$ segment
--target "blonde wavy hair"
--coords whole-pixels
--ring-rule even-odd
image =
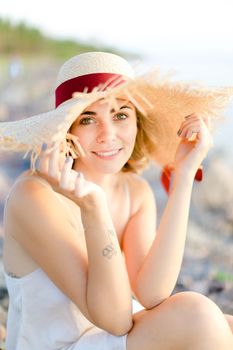
[[[150,160],[150,155],[155,151],[157,144],[157,140],[156,136],[154,132],[155,127],[154,126],[155,121],[153,121],[147,116],[136,110],[137,122],[137,134],[134,148],[131,156],[127,162],[122,169],[123,172],[130,172],[139,173],[143,171],[144,169],[148,167]]]

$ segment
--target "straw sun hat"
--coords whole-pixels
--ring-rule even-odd
[[[167,78],[163,78],[157,71],[151,71],[143,75],[135,77],[133,70],[127,61],[116,55],[104,52],[88,52],[73,57],[64,63],[58,74],[55,93],[56,108],[51,111],[24,119],[16,121],[0,123],[0,150],[9,150],[18,152],[31,153],[31,164],[34,164],[36,159],[40,152],[43,143],[50,144],[58,142],[66,142],[67,148],[67,132],[79,114],[83,112],[85,108],[99,99],[103,98],[114,106],[117,97],[123,97],[132,102],[140,113],[151,122],[151,133],[156,134],[157,143],[155,148],[148,150],[147,156],[162,165],[172,164],[177,146],[180,140],[177,134],[179,127],[185,116],[194,113],[204,116],[208,115],[213,118],[218,118],[233,94],[233,88],[208,89],[198,86],[177,82],[172,82]]]

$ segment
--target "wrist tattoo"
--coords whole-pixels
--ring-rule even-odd
[[[117,250],[112,240],[111,236],[114,237],[115,237],[115,233],[114,230],[107,230],[107,235],[109,240],[109,244],[106,245],[102,252],[102,255],[107,258],[110,259],[112,258],[112,256],[117,254]]]
[[[104,248],[102,252],[103,256],[109,259],[111,259],[113,255],[116,255],[117,253],[117,252],[112,242],[111,244],[109,244]]]

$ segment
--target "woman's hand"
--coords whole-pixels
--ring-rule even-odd
[[[39,175],[47,180],[52,186],[55,191],[60,193],[72,200],[78,204],[85,203],[85,201],[80,201],[80,198],[88,197],[86,199],[93,202],[94,199],[101,200],[105,197],[105,193],[103,189],[99,186],[89,181],[85,180],[83,174],[72,169],[73,163],[73,158],[69,156],[67,157],[61,152],[59,143],[48,149],[42,149],[39,159],[39,165],[38,167]]]
[[[186,119],[182,123],[178,132],[178,136],[182,139],[178,147],[176,152],[174,166],[175,170],[175,174],[180,174],[189,176],[193,179],[195,175],[197,170],[206,156],[209,150],[213,145],[213,141],[210,132],[210,121],[208,117],[202,118],[194,114],[192,114],[184,118]]]

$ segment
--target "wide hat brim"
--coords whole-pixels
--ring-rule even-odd
[[[128,81],[114,88],[104,91],[96,90],[90,93],[75,93],[72,98],[61,105],[52,111],[16,121],[0,123],[0,150],[5,150],[28,153],[32,152],[33,155],[39,155],[43,143],[50,144],[64,141],[68,130],[77,117],[91,104],[100,99],[104,99],[114,104],[117,98],[125,98],[132,102],[140,113],[146,118],[151,127],[150,130],[151,136],[156,135],[157,143],[155,149],[148,149],[147,156],[162,165],[173,163],[175,153],[180,140],[177,133],[181,123],[187,115],[195,113],[201,116],[208,116],[215,120],[221,117],[224,109],[231,99],[233,95],[233,87],[214,89],[208,89],[199,85],[173,82],[169,78],[163,79],[157,71],[152,71],[142,76]]]

